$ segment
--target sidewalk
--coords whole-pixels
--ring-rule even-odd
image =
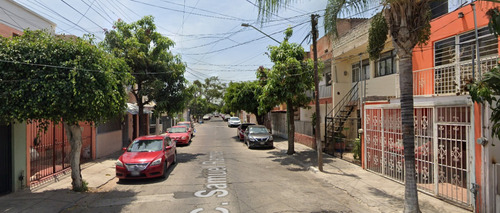
[[[313,172],[316,177],[322,179],[334,188],[341,190],[346,194],[357,200],[362,204],[378,212],[402,212],[404,207],[403,205],[404,199],[404,185],[363,169],[359,166],[338,158],[335,158],[327,154],[323,153],[323,172],[319,172],[317,168],[317,152],[314,150],[302,144],[296,142],[294,145],[295,154],[291,156],[285,154],[288,149],[288,141],[277,137],[273,145],[287,158],[292,158],[300,166]],[[472,212],[426,194],[419,192],[418,197],[421,212],[432,212],[449,213]]]
[[[27,189],[23,191],[13,193],[0,197],[0,212],[60,212],[80,202],[84,202],[91,197],[97,194],[91,192],[98,192],[102,186],[115,178],[115,163],[122,151],[120,151],[107,156],[81,165],[82,171],[81,170],[82,177],[88,184],[88,188],[91,193],[80,193],[71,191],[71,174],[70,172],[49,183],[47,183],[31,191]]]

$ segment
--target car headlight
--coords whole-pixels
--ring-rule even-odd
[[[187,139],[186,135],[185,137],[184,135],[181,139],[183,140]]]
[[[151,166],[153,166],[161,164],[161,160],[163,159],[160,158],[155,160],[151,163]]]
[[[123,163],[119,160],[116,161],[116,166],[124,167]]]
[[[273,136],[269,136],[268,139],[269,140],[273,141]]]
[[[251,141],[255,141],[256,140],[253,136],[249,136],[249,140]]]

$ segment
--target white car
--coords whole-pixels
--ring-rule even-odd
[[[241,123],[240,119],[237,117],[230,117],[228,121],[228,127],[238,127]]]

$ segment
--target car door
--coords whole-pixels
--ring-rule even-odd
[[[175,149],[175,144],[171,139],[170,137],[165,137],[165,158],[169,165],[173,162]]]

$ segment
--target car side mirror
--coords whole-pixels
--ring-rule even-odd
[[[122,150],[125,151],[127,150],[127,147],[123,147]]]
[[[172,128],[167,128],[166,133],[169,133],[171,129]]]
[[[171,150],[172,148],[172,146],[169,146],[165,147],[165,150]]]

